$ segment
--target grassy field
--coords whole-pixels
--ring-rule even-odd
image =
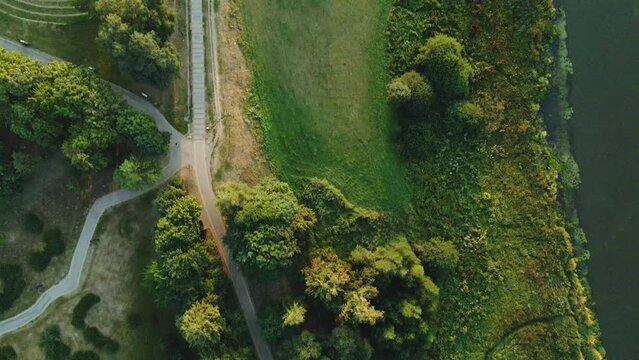
[[[13,346],[21,359],[43,359],[42,351],[37,345],[41,334],[48,325],[56,324],[60,326],[63,340],[74,351],[91,349],[100,353],[102,358],[113,359],[168,359],[173,355],[169,349],[175,350],[178,337],[174,325],[175,314],[158,308],[154,303],[152,296],[141,284],[142,271],[153,255],[152,230],[157,216],[151,205],[153,193],[120,206],[108,213],[99,225],[99,241],[92,247],[85,282],[82,290],[70,297],[57,301],[45,315],[24,329],[1,338],[0,346],[9,345]],[[88,312],[85,322],[89,326],[96,326],[100,331],[120,344],[119,350],[113,354],[107,354],[96,349],[83,338],[82,333],[71,325],[71,315],[74,307],[83,296],[89,293],[97,294],[102,300]],[[140,318],[139,324],[132,326],[128,319],[134,314]]]
[[[95,67],[101,77],[123,86],[136,93],[143,92],[149,94],[151,100],[178,130],[186,132],[187,124],[184,118],[187,113],[188,102],[187,91],[186,67],[188,63],[188,55],[185,38],[188,34],[186,30],[185,1],[169,2],[176,8],[176,28],[172,41],[176,47],[183,66],[177,78],[170,85],[163,89],[158,88],[137,82],[129,75],[118,71],[112,63],[108,54],[95,43],[98,29],[96,20],[85,17],[68,25],[62,26],[25,21],[10,16],[0,10],[0,36],[16,40],[24,39],[30,42],[31,46],[71,62]],[[46,9],[38,11],[50,11]]]
[[[258,98],[250,101],[249,110],[261,122],[267,154],[277,174],[295,185],[301,177],[312,176],[326,178],[343,190],[347,197],[359,205],[397,211],[407,208],[409,197],[402,170],[393,147],[395,128],[385,100],[385,85],[387,80],[384,33],[388,1],[358,1],[350,0],[308,1],[240,0],[243,17],[245,51],[255,77],[255,91]]]
[[[0,264],[18,264],[22,267],[27,285],[22,294],[8,311],[0,314],[0,318],[5,318],[17,313],[32,304],[40,295],[43,290],[53,285],[66,274],[73,251],[78,239],[84,219],[91,203],[98,197],[110,191],[110,176],[104,174],[94,177],[91,191],[76,194],[65,187],[72,169],[60,153],[40,165],[35,172],[24,185],[24,190],[13,196],[0,200],[0,236],[6,240],[0,244]],[[29,265],[27,260],[31,252],[43,247],[43,235],[32,233],[26,230],[23,221],[24,215],[31,212],[41,219],[45,230],[60,228],[66,249],[62,255],[54,257],[48,267],[43,272],[36,272]]]

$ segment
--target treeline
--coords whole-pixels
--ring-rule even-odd
[[[566,170],[549,147],[539,110],[550,84],[553,60],[550,48],[556,37],[555,21],[557,13],[552,1],[498,1],[467,2],[462,0],[413,2],[396,0],[392,8],[388,28],[389,67],[394,77],[388,84],[388,98],[401,124],[400,146],[413,190],[415,214],[408,225],[418,234],[415,238],[432,239],[418,246],[430,246],[441,239],[450,240],[459,252],[456,270],[437,280],[440,290],[440,306],[435,316],[433,345],[428,356],[441,359],[477,358],[566,359],[602,359],[605,355],[599,340],[599,331],[575,271],[579,256],[573,252],[557,199],[561,186],[573,187],[574,181],[566,178]]]
[[[174,30],[175,16],[174,10],[169,6],[165,0],[76,0],[76,6],[91,13],[99,21],[99,29],[96,41],[109,52],[118,68],[130,74],[136,79],[148,82],[155,85],[164,86],[170,82],[179,70],[180,64],[176,49],[169,40]]]
[[[190,347],[203,358],[228,359],[252,359],[253,355],[250,340],[244,319],[237,307],[236,300],[229,281],[223,273],[220,259],[216,253],[214,241],[206,238],[200,227],[201,207],[195,198],[187,194],[183,183],[179,180],[173,180],[161,190],[154,202],[155,206],[161,217],[157,222],[154,237],[156,256],[144,272],[144,284],[153,290],[157,300],[161,305],[177,309],[180,315],[176,319],[177,328]]]
[[[19,188],[23,179],[40,160],[50,155],[52,151],[61,150],[81,178],[99,172],[113,165],[119,165],[114,176],[120,186],[132,189],[141,189],[153,183],[160,173],[160,163],[158,157],[167,153],[170,138],[169,134],[158,130],[152,118],[145,114],[126,107],[123,103],[121,97],[114,92],[89,69],[64,62],[56,62],[44,65],[16,53],[11,53],[0,49],[0,195],[9,195]]]
[[[285,183],[272,179],[267,179],[254,187],[236,183],[224,183],[218,189],[218,205],[225,216],[229,227],[225,241],[245,274],[273,284],[286,284],[284,293],[278,293],[277,300],[269,298],[260,315],[262,330],[266,337],[275,347],[277,357],[284,359],[352,359],[423,358],[433,339],[432,319],[439,302],[439,290],[425,270],[425,264],[435,273],[442,274],[455,266],[455,250],[451,243],[442,241],[430,247],[413,247],[407,239],[388,230],[392,226],[382,213],[354,206],[333,186],[325,180],[307,179],[297,194]],[[441,261],[450,250],[454,257]]]

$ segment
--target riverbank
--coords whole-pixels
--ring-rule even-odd
[[[586,235],[580,224],[577,202],[577,192],[581,183],[579,167],[573,155],[571,143],[573,111],[569,101],[570,93],[570,83],[574,70],[568,51],[568,35],[566,27],[566,13],[561,10],[556,26],[557,38],[556,42],[553,80],[550,92],[542,107],[542,112],[549,134],[549,142],[554,148],[559,165],[559,183],[561,187],[559,200],[563,210],[566,224],[566,229],[570,234],[573,250],[570,267],[574,267],[577,273],[572,276],[572,289],[575,299],[580,300],[572,306],[576,314],[582,337],[600,354],[604,357],[606,353],[601,340],[601,333],[598,321],[593,311],[594,305],[592,298],[591,289],[587,278],[590,255],[588,248]]]

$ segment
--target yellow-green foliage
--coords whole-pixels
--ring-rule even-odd
[[[473,72],[469,87],[468,100],[476,110],[445,112],[449,105],[443,104],[431,110],[420,124],[403,125],[402,148],[415,200],[415,227],[422,238],[440,237],[452,240],[460,254],[459,264],[455,271],[442,279],[433,355],[442,359],[498,359],[576,358],[584,352],[584,344],[592,340],[582,334],[575,313],[586,313],[587,303],[575,304],[575,269],[567,263],[573,254],[557,200],[559,163],[550,149],[538,114],[539,106],[549,88],[552,66],[550,45],[554,38],[553,23],[557,14],[552,1],[492,0],[478,2],[429,0],[422,2],[397,1],[391,13],[389,28],[391,70],[398,74],[416,68],[414,62],[421,46],[443,33],[456,39],[461,45],[452,46],[449,53],[469,59]],[[472,114],[481,114],[482,132],[459,131],[463,121],[450,121],[455,117],[463,119]],[[456,57],[444,65],[453,67],[463,61]]]

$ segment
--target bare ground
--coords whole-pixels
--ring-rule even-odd
[[[217,150],[217,156],[212,157],[214,162],[212,169],[214,181],[241,181],[253,185],[269,172],[258,139],[258,130],[246,114],[246,105],[251,87],[252,76],[240,47],[241,35],[237,12],[232,1],[220,1],[217,10],[218,38],[218,54],[219,62],[222,109],[222,118],[224,122],[224,132]]]

